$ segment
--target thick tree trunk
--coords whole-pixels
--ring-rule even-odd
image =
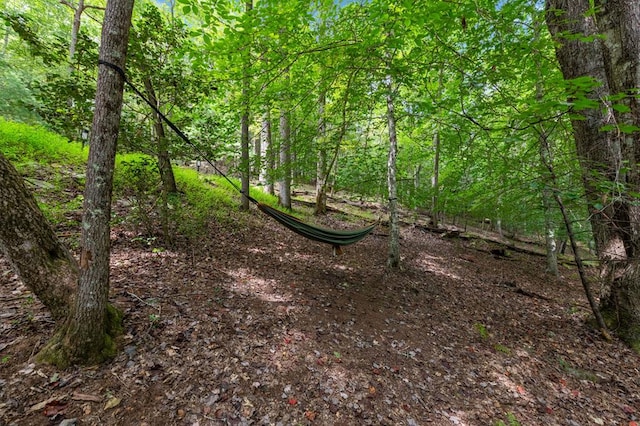
[[[122,104],[124,79],[122,75],[110,67],[103,65],[99,67],[95,107],[84,198],[84,210],[82,225],[79,286],[73,311],[64,327],[41,353],[40,359],[64,366],[74,363],[92,364],[101,362],[115,354],[115,344],[112,338],[120,328],[119,321],[121,317],[108,308],[110,244],[110,229],[111,195],[116,148]],[[102,59],[124,69],[133,4],[133,0],[110,0],[107,4],[103,26],[100,53]]]
[[[399,224],[397,210],[397,197],[396,166],[397,152],[398,148],[397,144],[396,123],[395,118],[392,85],[390,77],[388,77],[388,92],[386,97],[387,105],[387,115],[389,135],[388,169],[387,167],[388,181],[389,205],[389,215],[390,233],[388,253],[387,266],[392,268],[396,268],[400,266],[399,240]]]
[[[27,189],[22,178],[4,156],[0,152],[0,247],[15,271],[23,282],[43,303],[49,310],[56,321],[66,318],[77,286],[78,268],[76,261],[59,241],[51,227],[38,207],[35,198]]]
[[[572,122],[578,152],[583,170],[583,176],[598,255],[602,264],[603,284],[601,294],[600,309],[609,326],[631,345],[640,351],[640,207],[632,194],[640,192],[640,174],[638,168],[640,157],[640,132],[627,132],[624,126],[640,126],[640,106],[636,97],[640,81],[640,4],[637,0],[595,1],[595,15],[588,0],[547,0],[547,23],[550,31],[558,43],[556,53],[565,78],[591,77],[599,83],[586,94],[599,107],[578,111],[584,118]],[[616,102],[627,107],[613,109],[609,96],[620,94],[625,96]],[[589,37],[603,34],[605,38],[584,39],[577,37],[565,37],[564,34],[577,34]],[[602,131],[603,126],[614,127],[609,131]]]

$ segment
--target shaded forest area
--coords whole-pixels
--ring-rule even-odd
[[[335,258],[326,246],[300,238],[254,210],[233,229],[213,224],[198,244],[163,251],[121,225],[113,228],[112,281],[110,299],[125,312],[122,350],[114,360],[101,366],[63,370],[32,363],[32,358],[54,330],[50,316],[2,260],[0,267],[2,358],[0,365],[0,419],[7,425],[47,425],[74,417],[82,424],[211,424],[350,424],[464,425],[537,424],[560,425],[610,424],[631,425],[639,418],[640,386],[637,355],[620,342],[607,343],[585,322],[590,313],[574,267],[562,267],[560,280],[541,274],[545,258],[507,250],[507,256],[497,257],[490,252],[502,246],[479,239],[446,238],[413,226],[401,228],[402,270],[385,269],[386,237],[384,227]],[[331,214],[322,223],[332,227],[352,227]]]

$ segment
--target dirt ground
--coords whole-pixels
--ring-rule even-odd
[[[636,425],[640,416],[640,357],[618,341],[607,343],[585,323],[589,312],[575,269],[563,266],[560,281],[544,275],[545,258],[513,251],[499,258],[489,252],[497,246],[479,239],[448,238],[413,226],[401,229],[402,270],[386,271],[387,229],[381,226],[373,234],[334,258],[328,246],[306,240],[284,229],[255,211],[233,229],[213,225],[201,243],[168,251],[121,228],[113,229],[111,301],[126,313],[120,355],[103,366],[62,370],[34,363],[33,357],[53,332],[53,324],[47,312],[10,270],[7,261],[0,258],[0,424],[11,425],[395,425]],[[334,217],[327,217],[324,224],[345,227]]]

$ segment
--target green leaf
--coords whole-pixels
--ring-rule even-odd
[[[624,124],[619,124],[618,127],[621,132],[626,134],[630,134],[635,132],[640,131],[640,127],[634,125]]]
[[[630,107],[624,104],[613,104],[612,107],[615,111],[623,113],[627,113],[631,111]]]
[[[183,14],[187,15],[190,14],[191,10],[191,6],[187,5],[182,8],[182,10]]]

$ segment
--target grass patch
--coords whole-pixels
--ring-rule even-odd
[[[88,155],[88,149],[83,149],[81,144],[69,141],[63,137],[38,126],[33,126],[21,123],[10,122],[0,118],[0,148],[4,156],[17,167],[32,163],[42,164],[63,163],[67,165],[85,165]]]
[[[189,168],[173,167],[178,193],[165,198],[160,191],[162,187],[155,158],[144,154],[129,153],[117,155],[114,174],[114,201],[120,200],[122,209],[114,209],[113,223],[122,223],[133,226],[139,235],[150,237],[157,236],[161,222],[171,241],[176,234],[190,238],[206,235],[207,227],[212,221],[224,226],[233,225],[234,230],[245,224],[250,216],[239,210],[240,201],[239,180],[233,178],[230,182],[221,176],[200,174]],[[89,150],[41,127],[6,121],[0,117],[0,151],[17,167],[35,196],[47,219],[55,225],[67,228],[78,228],[82,210],[86,164]],[[250,193],[258,202],[277,207],[278,199],[254,186]],[[290,213],[304,220],[309,215],[295,211]]]

